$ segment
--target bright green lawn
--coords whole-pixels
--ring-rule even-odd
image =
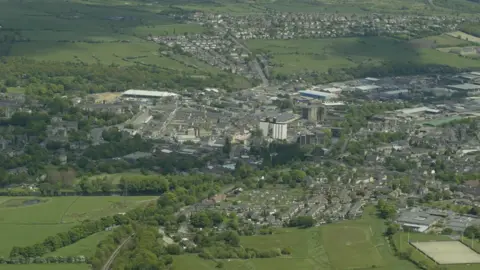
[[[93,256],[96,250],[97,244],[112,232],[110,231],[103,231],[90,236],[77,242],[76,243],[62,248],[51,253],[45,254],[44,257],[55,256],[74,256],[83,255],[87,258]]]
[[[25,246],[34,244],[43,241],[47,237],[56,234],[60,232],[66,231],[75,224],[67,224],[45,225],[27,225],[5,224],[0,224],[0,256],[8,257],[13,246]]]
[[[374,66],[386,62],[396,62],[401,63],[410,62],[422,64],[443,64],[458,67],[480,67],[480,61],[460,57],[456,55],[440,52],[433,49],[415,49],[407,42],[390,38],[374,37],[366,38],[347,38],[325,39],[285,40],[250,40],[245,43],[254,51],[266,53],[272,56],[273,70],[279,73],[290,74],[295,72],[310,71],[326,72],[330,69],[357,67],[361,65]]]
[[[65,214],[63,221],[66,222],[73,222],[88,219],[97,219],[102,217],[125,212],[135,207],[148,202],[153,201],[156,197],[148,196],[130,196],[126,197],[118,196],[92,197],[82,196],[73,204]],[[124,203],[125,200],[126,206]]]
[[[156,197],[146,196],[133,196],[127,197],[115,196],[93,197],[75,197],[55,197],[49,198],[41,197],[42,203],[28,206],[21,206],[23,201],[34,199],[33,197],[0,197],[0,256],[7,256],[13,246],[21,246],[30,245],[41,241],[51,235],[67,230],[82,220],[99,218],[125,212],[135,207],[149,202]]]

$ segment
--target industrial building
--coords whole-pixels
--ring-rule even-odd
[[[171,92],[161,91],[140,90],[138,90],[130,89],[122,93],[122,97],[126,97],[143,98],[156,98],[175,97],[179,95]]]
[[[372,91],[380,88],[379,86],[373,85],[363,85],[355,87],[356,90],[365,91]]]
[[[287,139],[287,134],[288,124],[298,119],[299,116],[289,113],[285,113],[275,116],[267,116],[259,123],[259,127],[264,137],[269,137],[273,139],[283,140]]]
[[[448,85],[447,87],[450,89],[462,92],[466,92],[470,94],[480,93],[480,85],[468,83],[466,83],[462,84]]]
[[[332,93],[319,91],[313,90],[302,90],[304,91],[299,91],[299,94],[304,97],[308,97],[321,100],[329,100],[337,98],[337,95]]]
[[[407,227],[415,231],[422,232],[426,231],[440,220],[442,220],[440,216],[433,215],[421,210],[413,209],[413,211],[408,211],[401,213],[396,222],[403,226],[403,227]]]
[[[430,108],[426,107],[418,107],[414,108],[409,108],[397,110],[395,112],[400,116],[404,115],[405,116],[410,116],[414,115],[427,113],[431,114],[435,114],[440,113],[440,110]]]

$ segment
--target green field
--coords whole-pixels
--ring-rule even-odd
[[[133,1],[129,3],[118,1],[74,1],[52,0],[30,1],[14,1],[0,0],[0,24],[3,29],[2,34],[15,36],[23,41],[12,44],[7,56],[18,56],[31,58],[36,60],[59,61],[124,65],[144,64],[194,74],[208,72],[218,73],[222,71],[213,67],[206,69],[202,66],[198,66],[195,59],[185,56],[182,62],[170,58],[160,53],[165,47],[146,40],[149,35],[177,35],[201,33],[206,30],[203,26],[189,23],[156,13],[166,9],[170,5],[145,5],[145,3]]]
[[[428,234],[416,233],[398,233],[393,236],[393,240],[395,244],[399,251],[404,251],[411,250],[411,257],[414,261],[421,262],[425,264],[430,267],[435,267],[437,264],[425,255],[409,244],[408,239],[411,242],[441,241],[453,241],[450,237],[443,235]],[[475,270],[479,269],[479,264],[472,265],[466,264],[464,265],[451,265],[445,266],[447,270]],[[474,241],[474,249],[478,250],[480,247],[480,243]],[[470,247],[470,241],[465,241],[469,245]]]
[[[431,36],[424,38],[415,40],[412,42],[424,42],[427,44],[431,44],[436,47],[453,47],[466,46],[470,46],[474,45],[474,43],[454,37],[446,34],[441,34],[443,35]]]
[[[96,250],[96,247],[98,243],[111,233],[111,231],[104,231],[95,234],[83,239],[72,245],[67,246],[57,250],[51,253],[45,254],[44,257],[55,256],[75,256],[82,255],[88,258],[89,257],[93,256]]]
[[[245,43],[254,51],[258,53],[265,53],[271,56],[274,71],[285,74],[289,74],[293,72],[311,71],[326,72],[330,69],[347,68],[362,66],[375,66],[385,62],[393,62],[404,63],[408,62],[422,64],[442,64],[460,68],[473,67],[480,67],[480,61],[460,57],[456,55],[440,52],[433,49],[422,49],[414,48],[412,45],[405,41],[379,37],[370,37],[366,38],[346,38],[324,39],[286,40],[250,40]]]
[[[379,220],[374,214],[373,209],[369,208],[363,218],[358,220],[341,222],[308,229],[280,229],[272,235],[260,236],[241,236],[241,246],[255,248],[259,250],[288,247],[293,251],[291,255],[274,258],[242,260],[224,260],[225,269],[232,270],[254,269],[259,270],[311,270],[320,269],[324,270],[363,269],[370,269],[375,265],[375,269],[390,270],[415,270],[415,266],[407,261],[401,260],[394,256],[383,235],[385,228],[383,220]],[[174,264],[177,270],[186,270],[193,266],[200,270],[213,269],[214,263],[191,255],[174,256]]]
[[[135,197],[126,197],[124,205],[124,197],[116,196],[106,196],[104,197],[55,197],[51,198],[11,197],[0,197],[0,256],[7,256],[13,246],[21,246],[30,245],[41,241],[48,236],[67,230],[82,220],[91,219],[97,219],[109,215],[126,212],[128,210],[151,201],[154,197],[141,196]],[[25,206],[22,204],[33,199],[38,199],[42,202],[33,205]],[[77,243],[70,248],[80,250],[84,248],[85,243]],[[98,241],[93,238],[91,239],[85,239],[86,243],[92,243],[92,249],[97,245],[92,242]]]

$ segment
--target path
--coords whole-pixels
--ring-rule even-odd
[[[178,100],[175,100],[175,109],[171,112],[167,118],[163,123],[161,128],[160,129],[158,133],[162,135],[166,128],[174,118],[179,107],[178,104]]]
[[[107,261],[102,268],[102,270],[110,270],[110,268],[115,259],[120,252],[121,248],[136,234],[134,233],[131,235],[120,244]]]
[[[262,85],[266,86],[269,84],[268,80],[265,75],[265,74],[260,65],[256,57],[254,57],[253,60],[253,66],[254,68],[257,72],[262,81]],[[234,42],[239,46],[241,47],[251,55],[253,55],[251,51],[244,45],[240,42],[234,37],[232,35],[231,40]]]

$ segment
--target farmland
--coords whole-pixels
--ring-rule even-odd
[[[287,247],[293,252],[289,256],[276,258],[241,260],[230,260],[224,261],[225,269],[230,270],[252,269],[261,270],[278,270],[296,269],[300,270],[321,269],[361,269],[372,268],[374,264],[376,269],[393,270],[405,270],[416,269],[415,266],[394,256],[383,236],[384,225],[382,220],[377,219],[370,208],[362,219],[342,222],[308,229],[279,229],[273,235],[257,236],[241,236],[241,246],[264,250],[282,247]],[[212,269],[213,264],[208,261],[189,255],[174,258],[174,265],[180,270],[187,270],[192,265],[197,265],[199,270]]]
[[[66,231],[83,220],[89,219],[93,220],[105,216],[124,212],[136,206],[146,203],[155,197],[126,197],[124,205],[124,197],[110,197],[56,197],[50,198],[10,197],[1,197],[0,210],[0,245],[0,256],[8,256],[10,249],[14,246],[20,246],[31,245],[59,232]],[[85,248],[85,243],[79,242],[72,246],[71,248],[75,249],[75,245],[79,245],[79,248]],[[86,239],[83,241],[90,241]]]
[[[9,51],[8,56],[21,56],[43,61],[57,61],[78,62],[91,64],[98,63],[108,65],[132,65],[136,64],[151,65],[178,71],[196,73],[189,61],[196,61],[190,57],[185,57],[186,62],[181,62],[162,55],[161,51],[165,49],[159,45],[145,40],[148,35],[168,35],[201,33],[205,31],[205,27],[194,24],[188,24],[162,15],[158,15],[141,5],[129,6],[120,3],[112,6],[80,2],[66,2],[58,0],[28,1],[22,3],[0,0],[2,7],[0,11],[0,25],[4,28],[12,29],[5,32],[16,36],[23,41],[15,43]],[[217,73],[221,70],[210,67],[208,71]],[[163,7],[156,10],[162,11]]]
[[[480,62],[475,60],[468,59],[458,56],[437,51],[433,49],[416,49],[407,42],[389,38],[374,37],[370,38],[347,38],[325,39],[285,40],[250,40],[246,43],[252,50],[258,53],[264,53],[270,56],[274,71],[278,73],[288,74],[294,72],[310,71],[327,72],[329,69],[348,68],[363,66],[375,66],[386,62],[403,63],[409,62],[421,64],[431,64],[448,65],[459,68],[474,67],[480,67]]]

